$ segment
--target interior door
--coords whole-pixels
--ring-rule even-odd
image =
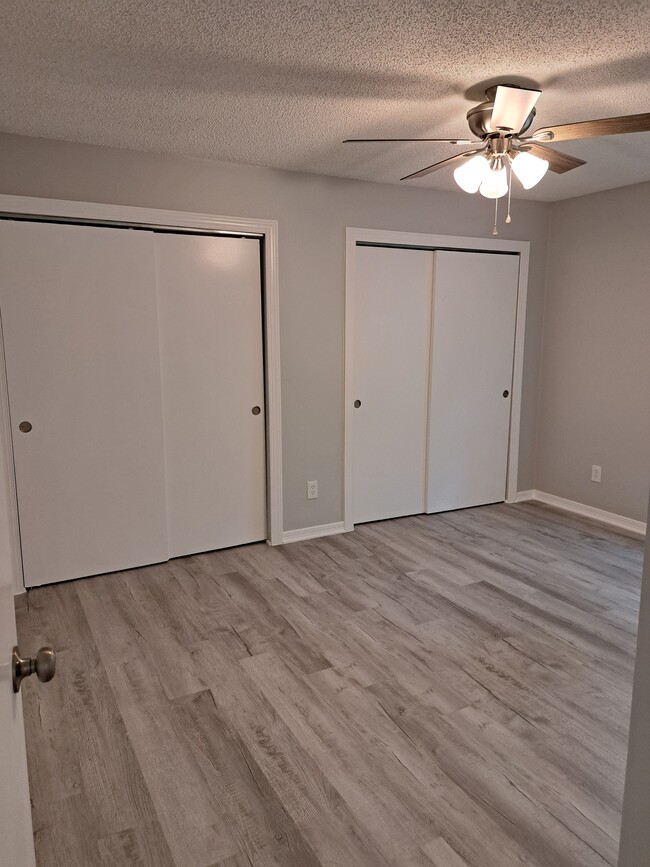
[[[4,424],[0,429],[0,734],[0,841],[1,863],[18,867],[33,867],[35,862],[25,745],[21,695],[13,693],[12,682],[11,657],[13,647],[16,643],[16,628],[13,596],[8,516],[11,505],[7,493],[10,489],[9,468],[6,459],[10,451],[2,441]],[[20,648],[27,654],[35,648]]]
[[[173,557],[266,539],[266,489],[264,379],[260,245],[257,239],[219,237],[207,235],[161,233],[154,236],[158,289],[166,471],[169,553]]]
[[[5,221],[0,223],[0,308],[3,328],[25,584],[31,586],[123,569],[167,559],[164,468],[156,296],[152,233],[105,227]]]
[[[363,246],[356,249],[355,282],[351,299],[352,353],[353,410],[352,485],[352,513],[355,523],[424,512],[425,502],[426,434],[433,256],[429,251]]]
[[[11,655],[16,639],[12,589],[6,573],[0,573],[0,580],[0,698],[0,846],[2,853],[2,863],[19,867],[32,867],[35,863],[24,734],[21,696],[14,694],[12,686]]]
[[[433,312],[429,416],[427,512],[450,510],[497,502],[505,500],[519,264],[519,256],[455,251],[436,251],[434,255]]]

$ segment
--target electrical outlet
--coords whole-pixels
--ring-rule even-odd
[[[307,484],[307,499],[314,499],[318,498],[318,481],[308,481]]]
[[[592,466],[591,480],[594,482],[601,483],[602,468],[601,466],[593,465]]]

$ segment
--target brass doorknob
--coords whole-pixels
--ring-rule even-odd
[[[47,646],[40,648],[34,658],[21,658],[19,651],[18,646],[14,646],[12,656],[13,689],[15,693],[19,692],[22,680],[27,677],[35,673],[41,682],[48,682],[54,677],[56,670],[56,655],[52,648]]]

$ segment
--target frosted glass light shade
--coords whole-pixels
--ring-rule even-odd
[[[512,170],[522,184],[525,189],[529,189],[536,185],[543,177],[548,169],[549,165],[548,161],[535,156],[527,152],[523,151],[517,154],[512,163]]]
[[[480,192],[484,197],[492,199],[500,198],[506,194],[508,189],[507,173],[505,167],[495,170],[490,169],[486,175],[480,186]]]
[[[483,155],[477,155],[466,161],[454,171],[454,178],[456,182],[464,191],[472,194],[477,192],[480,186],[489,170],[489,162]]]

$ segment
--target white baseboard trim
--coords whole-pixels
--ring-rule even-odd
[[[646,523],[580,503],[537,490],[517,492],[514,502],[535,501],[554,507],[558,509],[579,515],[643,537],[647,531]]]
[[[285,531],[282,534],[282,543],[288,543],[338,534],[345,532],[344,523],[340,522]]]
[[[529,501],[537,499],[537,491],[533,490],[529,490],[527,491],[523,491],[517,492],[514,498],[507,500],[507,502],[514,503]]]

